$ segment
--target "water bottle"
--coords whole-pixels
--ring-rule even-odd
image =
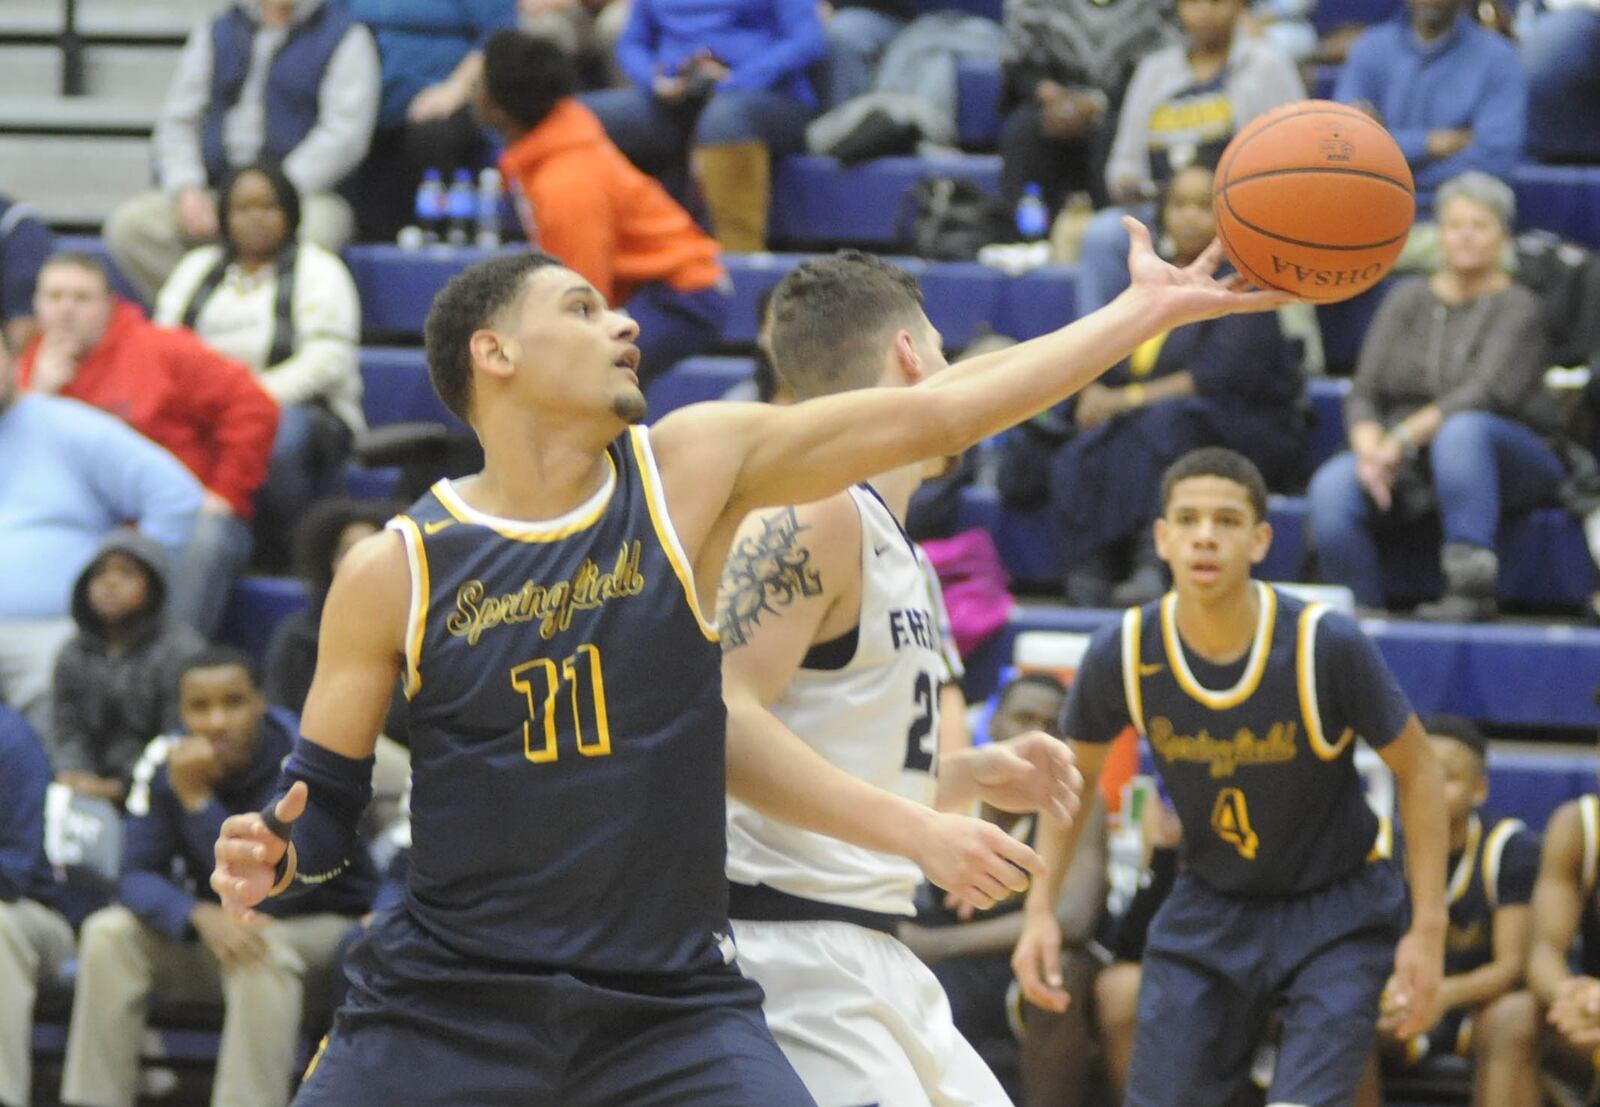
[[[445,211],[445,196],[441,171],[434,167],[425,171],[416,195],[414,211],[416,224],[420,231],[424,242],[436,243],[440,240]]]
[[[476,245],[481,249],[494,249],[500,246],[500,217],[502,190],[501,174],[494,168],[485,168],[480,173],[478,179],[476,205]]]
[[[1017,205],[1015,213],[1015,223],[1018,234],[1024,241],[1033,242],[1045,238],[1049,230],[1049,214],[1042,197],[1040,185],[1034,183],[1027,183],[1024,188],[1023,194]]]
[[[455,171],[446,198],[447,241],[451,246],[464,247],[471,241],[477,218],[477,197],[470,170],[461,167]]]

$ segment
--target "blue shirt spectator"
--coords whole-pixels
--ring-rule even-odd
[[[46,395],[18,395],[10,357],[0,343],[0,472],[17,478],[0,480],[0,593],[0,701],[25,713],[40,734],[52,733],[50,690],[57,651],[77,630],[68,608],[72,585],[96,551],[105,533],[128,521],[174,554],[182,549],[192,530],[203,493],[199,483],[182,463],[113,416],[77,402]]]
[[[53,897],[54,879],[43,849],[45,795],[52,778],[51,766],[40,738],[21,714],[0,706],[0,903],[15,903],[24,897],[49,903]]]
[[[35,217],[28,206],[0,195],[0,326],[13,349],[20,349],[30,341],[36,329],[33,318],[33,299],[38,272],[54,249],[52,233]]]
[[[407,110],[415,95],[450,78],[466,56],[479,49],[493,32],[518,25],[515,0],[343,0],[351,17],[367,25],[376,39],[381,65],[381,96],[377,126],[382,131],[404,124]]]
[[[1527,106],[1526,77],[1516,48],[1504,38],[1479,26],[1463,11],[1461,2],[1443,6],[1452,19],[1430,35],[1428,19],[1445,19],[1413,1],[1409,14],[1369,29],[1352,48],[1337,82],[1334,98],[1340,102],[1370,106],[1393,135],[1412,168],[1421,201],[1431,202],[1431,193],[1442,183],[1469,170],[1479,170],[1507,180],[1523,153]]]
[[[617,46],[618,61],[629,79],[640,88],[650,88],[657,74],[675,75],[700,52],[707,51],[731,70],[720,86],[729,89],[773,89],[813,107],[817,101],[804,71],[826,54],[826,38],[813,0],[635,0],[630,19]]]

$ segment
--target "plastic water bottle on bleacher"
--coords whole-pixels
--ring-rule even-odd
[[[1049,231],[1049,212],[1043,200],[1040,186],[1035,183],[1027,183],[1024,188],[1023,194],[1018,202],[1015,213],[1015,224],[1018,234],[1023,241],[1034,242],[1043,239]]]
[[[476,205],[476,245],[481,249],[496,249],[501,245],[500,218],[502,191],[502,179],[498,170],[492,167],[481,170],[478,179]]]
[[[477,220],[477,196],[470,169],[458,168],[454,173],[446,199],[447,241],[452,246],[467,246],[472,240]]]
[[[445,207],[445,196],[441,171],[435,168],[425,170],[417,192],[414,208],[416,226],[424,243],[437,243],[440,239]]]

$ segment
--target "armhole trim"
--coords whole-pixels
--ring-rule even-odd
[[[1325,604],[1315,603],[1309,605],[1302,611],[1297,630],[1296,665],[1301,712],[1310,747],[1319,759],[1326,761],[1336,760],[1349,746],[1355,737],[1354,729],[1347,727],[1335,742],[1329,744],[1323,727],[1316,679],[1316,647],[1317,633],[1322,617],[1329,611]]]
[[[647,432],[643,427],[631,426],[627,431],[632,450],[639,465],[641,478],[654,531],[684,591],[687,604],[702,633],[708,641],[715,643],[721,641],[717,629],[705,617],[700,606],[693,570],[670,518],[664,492]]]
[[[406,516],[397,516],[386,525],[401,536],[405,547],[410,574],[410,603],[408,611],[405,644],[406,671],[404,693],[408,700],[412,699],[422,687],[420,660],[430,595],[430,585],[427,559],[421,532],[414,521]]]
[[[1524,829],[1525,825],[1520,819],[1508,818],[1501,820],[1490,833],[1484,847],[1482,870],[1486,898],[1491,908],[1496,910],[1500,906],[1498,884],[1503,851],[1513,835]]]
[[[1122,632],[1122,662],[1125,697],[1130,719],[1141,737],[1146,731],[1143,709],[1139,670],[1141,656],[1142,610],[1136,607],[1128,609],[1124,614]]]

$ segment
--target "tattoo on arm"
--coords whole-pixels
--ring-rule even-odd
[[[824,590],[819,573],[811,564],[811,551],[797,541],[800,532],[811,528],[799,524],[794,507],[787,507],[761,516],[761,533],[742,537],[730,551],[722,577],[717,617],[722,647],[725,652],[747,644],[764,611],[775,616],[798,599],[818,595]]]

